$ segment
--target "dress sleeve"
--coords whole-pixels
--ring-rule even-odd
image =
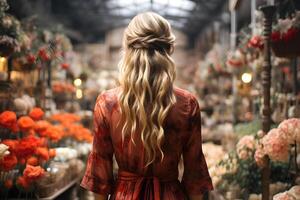
[[[201,125],[201,121],[200,110],[199,105],[196,98],[193,95],[190,100],[190,108],[189,123],[186,141],[185,145],[183,149],[184,169],[183,177],[182,179],[182,183],[185,189],[189,195],[195,195],[204,194],[206,191],[213,190],[213,186],[208,170],[207,166],[202,150]]]
[[[105,100],[101,94],[97,99],[96,104],[94,110],[94,130],[93,145],[92,150],[88,158],[86,171],[82,180],[81,185],[84,188],[95,193],[106,195],[110,194],[112,192],[113,178],[113,164],[112,160],[113,154],[113,147],[110,135],[109,126],[107,122],[107,118],[105,116]]]

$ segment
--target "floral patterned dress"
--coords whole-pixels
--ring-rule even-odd
[[[164,126],[165,134],[165,139],[162,148],[164,155],[162,163],[158,156],[155,162],[147,167],[144,167],[144,149],[141,140],[138,135],[134,138],[135,144],[132,143],[130,137],[125,137],[123,145],[121,133],[122,127],[118,126],[118,122],[121,118],[117,95],[120,93],[120,87],[101,93],[97,99],[94,112],[94,118],[95,132],[92,151],[89,156],[86,171],[82,181],[81,186],[95,193],[106,195],[110,195],[110,199],[115,200],[183,200],[188,199],[187,194],[195,195],[202,194],[209,190],[213,189],[212,183],[202,151],[201,130],[201,122],[199,105],[195,97],[186,91],[178,88],[174,88],[174,92],[177,100],[176,104],[172,107],[168,115]],[[182,154],[183,155],[184,165],[184,171],[182,181],[178,181],[178,164]],[[113,155],[115,155],[119,170],[117,177],[113,177]]]

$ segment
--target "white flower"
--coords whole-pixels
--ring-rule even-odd
[[[8,152],[9,147],[4,144],[0,144],[0,158],[1,160],[4,156],[9,154],[9,150]]]

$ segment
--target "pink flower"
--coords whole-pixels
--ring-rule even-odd
[[[290,196],[287,192],[283,192],[285,193],[280,193],[274,196],[273,199],[274,200],[296,200],[294,198]]]
[[[238,157],[243,160],[248,159],[250,155],[251,157],[252,152],[255,148],[255,141],[254,136],[250,136],[248,135],[243,137],[239,140],[239,141],[236,146]]]
[[[265,153],[262,147],[258,147],[260,148],[257,148],[256,153],[255,151],[254,158],[255,160],[257,165],[262,168],[264,165],[264,159],[263,159],[265,155]]]
[[[300,142],[300,119],[294,118],[290,118],[292,119],[283,120],[285,121],[281,122],[278,128],[282,130],[284,137],[287,140],[289,144],[293,144],[295,141]]]
[[[285,139],[283,131],[280,129],[276,128],[269,131],[269,132],[262,140],[263,147],[265,152],[270,158],[271,160],[278,161],[286,162],[288,160],[289,154],[289,144],[287,140]]]

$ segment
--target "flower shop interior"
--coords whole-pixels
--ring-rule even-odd
[[[93,111],[97,97],[101,92],[117,87],[119,74],[118,65],[121,54],[123,32],[132,18],[139,13],[147,11],[156,12],[168,20],[176,37],[173,58],[176,65],[176,76],[175,85],[192,93],[196,96],[201,109],[202,149],[215,190],[206,193],[202,199],[209,200],[300,200],[300,71],[300,10],[300,0],[294,0],[106,0],[26,0],[0,0],[0,199],[33,199],[94,200],[94,194],[84,189],[80,185],[93,144]],[[178,165],[180,181],[184,169],[183,162]],[[117,174],[118,166],[114,159],[113,171]]]

